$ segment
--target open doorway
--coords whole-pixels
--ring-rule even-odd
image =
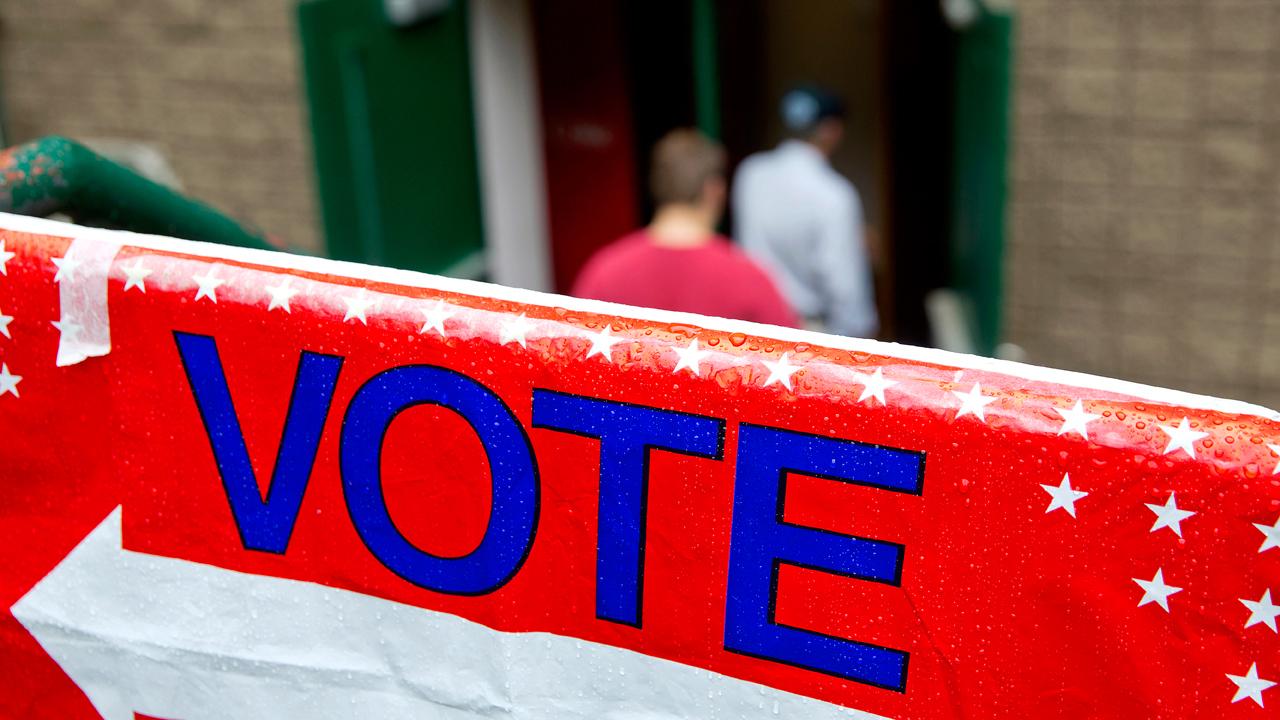
[[[951,190],[952,86],[950,33],[936,4],[867,0],[689,0],[685,2],[627,3],[620,0],[541,0],[532,6],[542,98],[550,237],[557,290],[566,291],[590,253],[647,220],[652,209],[646,191],[649,147],[665,132],[678,126],[699,126],[723,140],[734,166],[749,154],[773,147],[783,136],[777,105],[785,90],[798,83],[817,83],[841,95],[849,108],[845,141],[832,158],[832,165],[855,184],[861,196],[876,264],[882,338],[919,344],[931,342],[924,310],[924,294],[947,283]],[[732,215],[725,227],[732,236]]]

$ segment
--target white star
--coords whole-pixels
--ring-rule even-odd
[[[0,238],[0,274],[7,275],[7,262],[15,257],[15,253],[10,251],[6,251],[5,246],[5,241]]]
[[[765,366],[769,368],[769,375],[763,386],[766,387],[774,383],[780,383],[789,390],[792,389],[791,382],[791,376],[802,368],[798,366],[791,365],[789,359],[789,352],[784,352],[779,361],[770,361],[766,360],[762,361]]]
[[[1101,417],[1101,415],[1088,413],[1084,411],[1081,401],[1077,399],[1072,409],[1066,410],[1057,407],[1053,409],[1063,417],[1063,425],[1057,434],[1062,435],[1073,431],[1078,433],[1083,438],[1087,440],[1087,424]]]
[[[1266,690],[1276,685],[1277,683],[1258,677],[1256,662],[1251,665],[1246,675],[1240,676],[1228,674],[1226,675],[1238,688],[1232,700],[1233,704],[1247,698],[1252,699],[1259,707],[1265,707],[1263,702],[1262,693]]]
[[[51,258],[57,269],[54,279],[55,283],[60,282],[64,279],[71,279],[79,267],[79,261],[75,259],[67,257]]]
[[[215,267],[210,266],[204,275],[193,275],[192,278],[198,285],[197,292],[195,298],[197,302],[202,298],[207,298],[216,304],[217,302],[216,289],[227,280],[216,277],[215,272]]]
[[[435,330],[442,336],[446,335],[444,324],[446,320],[454,315],[454,311],[450,310],[442,300],[437,300],[435,304],[428,308],[422,308],[421,311],[425,318],[425,322],[420,330],[420,334],[425,334],[431,330]]]
[[[1150,531],[1154,533],[1161,528],[1170,528],[1177,536],[1182,537],[1180,523],[1197,513],[1180,509],[1176,506],[1175,493],[1172,491],[1165,505],[1146,503],[1146,507],[1156,514],[1157,518]]]
[[[278,285],[267,285],[263,287],[270,297],[268,311],[279,308],[291,314],[291,299],[302,290],[291,286],[292,276],[285,275],[281,279]]]
[[[1169,454],[1179,449],[1184,450],[1190,457],[1195,457],[1195,451],[1193,445],[1195,441],[1208,436],[1209,433],[1192,430],[1185,416],[1177,427],[1165,426],[1159,426],[1170,438],[1169,442],[1162,454]]]
[[[11,338],[10,332],[8,328],[13,319],[13,316],[4,315],[3,312],[0,312],[0,334],[3,334],[7,338]]]
[[[1254,525],[1265,537],[1263,542],[1259,549],[1259,553],[1263,552],[1271,548],[1280,548],[1280,517],[1273,526],[1269,526],[1259,523],[1254,523]]]
[[[22,376],[11,374],[6,364],[0,362],[0,396],[7,394],[11,394],[15,397],[20,397],[17,388],[18,383],[22,381]]]
[[[602,355],[607,361],[612,362],[611,352],[612,346],[624,340],[624,338],[615,337],[611,335],[610,325],[606,324],[602,331],[595,333],[590,333],[589,337],[592,343],[585,357],[589,358],[597,354]]]
[[[513,342],[518,342],[521,347],[527,347],[526,340],[526,334],[533,328],[533,324],[523,312],[518,316],[505,318],[499,328],[499,339],[501,346]]]
[[[1057,486],[1041,484],[1042,488],[1051,495],[1051,501],[1045,512],[1047,514],[1057,509],[1064,509],[1071,517],[1076,517],[1075,503],[1090,493],[1073,489],[1070,483],[1069,474],[1064,474],[1062,482]]]
[[[859,403],[873,397],[882,405],[886,405],[885,390],[890,387],[897,384],[897,381],[887,380],[883,377],[882,368],[877,368],[874,373],[866,374],[856,372],[854,382],[863,386],[863,390],[858,399]]]
[[[706,356],[712,353],[712,351],[698,349],[698,340],[692,339],[686,348],[673,348],[673,350],[678,356],[678,361],[672,372],[677,373],[683,369],[688,369],[696,376],[700,376],[700,371],[699,362]]]
[[[377,305],[379,299],[369,293],[362,287],[355,295],[348,295],[341,298],[347,307],[344,317],[344,323],[356,318],[363,324],[368,325],[366,313]]]
[[[1260,623],[1267,625],[1273,632],[1277,632],[1276,618],[1280,613],[1280,607],[1272,603],[1271,592],[1268,588],[1257,602],[1241,598],[1240,602],[1250,610],[1251,614],[1245,626],[1247,628]]]
[[[1143,598],[1138,602],[1138,607],[1154,602],[1169,613],[1168,597],[1182,591],[1182,588],[1168,585],[1163,580],[1162,569],[1158,569],[1154,576],[1151,580],[1133,579],[1144,591]]]
[[[1280,445],[1268,444],[1269,449],[1274,453],[1280,456]],[[1280,474],[1280,462],[1277,462],[1277,464],[1273,470],[1273,474]]]
[[[75,342],[78,338],[79,333],[83,330],[83,326],[73,319],[64,316],[62,320],[49,322],[70,342]]]
[[[984,407],[988,404],[995,401],[995,397],[982,396],[980,384],[976,382],[967,394],[952,390],[952,394],[960,400],[962,404],[955,417],[957,420],[967,414],[972,414],[985,423]]]
[[[137,259],[132,267],[121,267],[126,275],[126,282],[124,288],[125,293],[132,288],[137,287],[141,292],[146,293],[145,278],[152,274],[153,270],[143,266],[141,260]]]

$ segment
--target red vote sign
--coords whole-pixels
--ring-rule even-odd
[[[3,533],[0,718],[640,718],[1266,717],[1280,705],[1280,463],[1276,414],[1254,406],[1009,363],[748,324],[597,303],[383,269],[125,234],[6,216],[0,218],[0,522]]]

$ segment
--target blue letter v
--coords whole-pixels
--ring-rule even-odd
[[[285,553],[314,462],[336,383],[343,361],[342,357],[305,352],[301,355],[270,486],[264,500],[251,463],[214,339],[207,336],[175,332],[175,340],[221,475],[231,510],[245,548],[275,553]]]

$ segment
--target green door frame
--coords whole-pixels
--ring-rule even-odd
[[[319,198],[328,253],[332,257],[437,273],[481,274],[484,234],[468,32],[468,1],[449,1],[432,15],[408,25],[396,25],[387,16],[382,0],[306,0],[297,6]]]
[[[721,135],[718,54],[717,21],[715,0],[692,0],[692,51],[695,103],[698,128],[709,137],[719,139]]]
[[[977,353],[993,356],[1001,338],[1008,152],[1010,142],[1014,15],[982,9],[972,24],[958,31],[955,68],[955,112],[952,201],[952,283],[963,299]]]

